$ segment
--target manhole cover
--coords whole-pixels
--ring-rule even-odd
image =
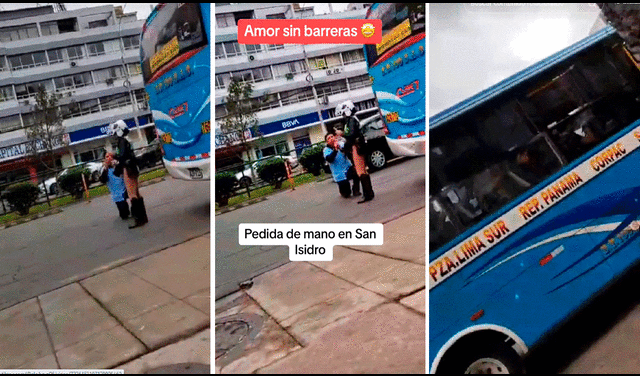
[[[222,367],[227,365],[236,359],[241,355],[248,343],[254,340],[262,327],[263,323],[263,318],[255,314],[237,314],[221,318],[216,320],[215,331],[215,354],[216,364]]]

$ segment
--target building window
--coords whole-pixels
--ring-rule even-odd
[[[216,105],[215,108],[215,119],[220,119],[226,116],[227,116],[228,113],[227,112],[226,105],[222,104],[223,105]]]
[[[34,53],[30,53],[21,55],[11,56],[10,55],[9,60],[12,70],[17,70],[35,67],[44,65],[48,65],[46,59],[44,52],[38,52]]]
[[[77,163],[84,162],[89,162],[101,160],[105,157],[105,151],[103,147],[93,149],[82,152],[74,152],[74,157]]]
[[[0,29],[0,42],[8,42],[22,40],[31,38],[35,38],[39,36],[36,24],[29,24],[27,25],[23,25],[16,27],[8,27]]]
[[[333,54],[325,56],[326,64],[327,62],[327,67],[330,68],[343,65],[339,53],[335,53],[337,54]]]
[[[62,77],[55,78],[54,81],[56,87],[56,91],[61,91],[79,88],[87,86],[92,85],[92,78],[90,72],[85,72],[85,73],[74,75]]]
[[[5,56],[0,56],[0,71],[5,71],[7,69],[5,61]]]
[[[262,111],[274,108],[280,107],[280,103],[278,94],[266,94],[259,98],[256,98],[256,105],[259,111]]]
[[[259,82],[267,80],[271,80],[273,78],[271,70],[269,66],[265,66],[265,67],[256,68],[252,69],[253,76],[254,78],[254,82]]]
[[[47,51],[47,53],[49,60],[49,64],[52,64],[61,62],[65,61],[65,56],[64,49],[60,48],[60,49],[51,50]]]
[[[315,70],[326,69],[327,65],[324,57],[318,57],[314,58],[309,58],[309,65],[311,70]]]
[[[225,51],[227,57],[231,57],[238,56],[242,54],[240,47],[240,46],[237,41],[233,41],[231,42],[225,42],[223,43]]]
[[[109,26],[107,20],[98,20],[96,21],[92,21],[88,23],[88,25],[89,29],[90,29]]]
[[[371,86],[371,81],[368,75],[364,75],[353,77],[348,79],[350,89],[353,90],[369,86]]]
[[[357,50],[347,51],[342,53],[343,55],[343,60],[345,65],[361,62],[365,61],[364,52],[361,48]]]
[[[262,46],[258,44],[259,45],[245,45],[245,46],[247,53],[248,54],[252,54],[262,52]]]
[[[57,21],[52,21],[54,22],[42,22],[40,25],[41,31],[43,36],[55,35],[59,34],[59,31]]]
[[[143,89],[139,89],[134,91],[134,98],[137,104],[138,109],[140,110],[144,110],[148,109],[148,105],[147,94],[145,90]]]
[[[22,128],[22,124],[21,122],[20,115],[16,114],[11,116],[0,118],[0,132],[8,132],[20,129]]]
[[[127,64],[128,72],[129,70],[129,75],[134,76],[136,76],[142,74],[141,68],[140,64],[136,63],[129,63],[131,64]]]
[[[105,97],[100,98],[100,102],[103,110],[104,111],[116,108],[131,106],[132,102],[130,97],[128,93],[120,93],[122,94],[117,94]]]
[[[283,77],[290,73],[293,74],[301,73],[306,71],[306,66],[304,60],[299,60],[297,61],[274,65],[273,67],[274,77]]]
[[[269,51],[271,51],[283,49],[285,48],[284,45],[280,44],[270,44],[265,48]]]
[[[283,13],[278,13],[276,14],[267,15],[266,17],[268,19],[286,19],[285,14]]]
[[[59,33],[63,33],[72,32],[78,31],[77,19],[75,18],[70,18],[68,19],[64,19],[56,21],[58,27]]]
[[[235,20],[233,14],[231,13],[225,13],[223,14],[217,14],[216,17],[216,21],[217,27],[221,28],[230,27],[236,26]]]
[[[31,97],[35,97],[41,87],[46,90],[50,90],[52,89],[50,80],[46,80],[44,81],[34,82],[30,83],[17,85],[15,86],[16,98],[17,100],[25,99]]]
[[[347,87],[346,80],[342,79],[344,80],[339,80],[326,83],[316,86],[316,89],[318,97],[321,98],[324,96],[327,96],[340,93],[347,92]]]
[[[2,86],[4,87],[0,87],[0,102],[2,102],[15,99],[15,98],[12,86]]]
[[[223,74],[217,74],[215,77],[215,88],[218,89],[222,89],[228,86],[229,82],[230,84],[231,77],[230,73],[225,73]]]
[[[130,36],[128,37],[123,37],[122,39],[125,51],[126,50],[139,49],[140,44],[140,40],[139,36]]]
[[[216,43],[215,46],[215,58],[218,59],[225,58],[224,48],[222,43]]]
[[[283,92],[281,93],[281,97],[282,105],[285,106],[285,105],[297,103],[314,99],[312,88],[301,88],[299,89]]]
[[[232,76],[234,80],[242,82],[253,82],[253,78],[251,70],[246,70],[244,71],[232,72]]]
[[[113,82],[113,80],[123,78],[125,74],[122,66],[118,65],[119,66],[115,66],[107,68],[94,71],[95,82],[98,83],[109,81]]]
[[[97,42],[95,43],[87,44],[88,56],[97,56],[104,55],[106,54],[103,43],[101,42]]]
[[[93,113],[99,112],[100,109],[97,98],[85,101],[79,102],[72,102],[67,105],[61,106],[61,112],[63,119],[77,117]]]
[[[70,61],[82,59],[84,56],[83,49],[82,45],[77,45],[75,46],[67,47],[66,49],[68,57]]]

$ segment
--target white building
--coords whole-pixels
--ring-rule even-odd
[[[226,146],[218,122],[227,115],[225,100],[229,83],[232,77],[253,83],[253,96],[261,103],[257,117],[262,137],[253,137],[250,150],[244,152],[243,159],[253,160],[288,151],[300,153],[303,147],[323,141],[326,131],[342,120],[334,115],[335,106],[348,99],[352,100],[360,111],[359,115],[374,114],[378,112],[367,69],[362,45],[240,45],[237,40],[237,20],[242,19],[292,19],[292,7],[295,12],[295,18],[340,19],[364,19],[367,6],[351,6],[355,10],[339,13],[314,15],[313,8],[300,8],[297,4],[279,3],[264,4],[260,3],[235,4],[216,4],[215,11],[215,73],[216,169],[241,162]]]
[[[147,104],[139,62],[139,36],[145,20],[137,20],[135,13],[123,14],[121,8],[110,5],[71,11],[54,12],[53,6],[47,6],[0,12],[0,184],[25,175],[35,176],[40,167],[26,158],[24,129],[34,123],[33,107],[38,87],[43,86],[47,91],[62,94],[59,103],[68,135],[69,146],[58,150],[59,165],[66,166],[101,158],[105,149],[110,149],[113,140],[105,134],[107,124],[123,118],[133,129],[134,147],[145,146],[155,135],[152,118]]]

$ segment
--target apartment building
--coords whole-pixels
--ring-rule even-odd
[[[227,115],[225,100],[231,78],[253,83],[253,98],[259,106],[257,117],[261,136],[251,135],[250,148],[243,153],[243,160],[253,160],[288,151],[299,155],[304,147],[324,140],[324,133],[342,119],[335,116],[335,106],[348,99],[352,100],[360,111],[359,115],[376,114],[378,110],[368,74],[362,45],[240,45],[237,40],[237,20],[242,19],[289,19],[293,18],[340,19],[365,19],[367,4],[351,4],[346,12],[317,15],[311,7],[303,8],[294,3],[215,4],[215,77],[216,167],[221,168],[241,162],[225,141],[230,135],[223,134],[218,123]]]
[[[52,5],[0,12],[0,183],[9,182],[26,175],[33,177],[40,171],[40,167],[29,159],[25,147],[26,137],[24,129],[35,123],[34,109],[35,97],[40,86],[49,92],[61,94],[59,103],[68,145],[57,150],[57,164],[62,167],[102,158],[105,149],[111,149],[113,139],[106,134],[107,124],[123,118],[131,128],[134,147],[144,146],[155,137],[153,122],[146,99],[139,62],[139,36],[145,20],[138,20],[135,13],[124,14],[121,8],[108,5],[69,11],[54,11]]]

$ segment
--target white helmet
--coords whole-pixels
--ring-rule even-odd
[[[355,106],[351,100],[347,100],[336,107],[335,114],[338,116],[351,117],[355,112]]]
[[[123,120],[119,120],[109,125],[108,134],[111,135],[115,135],[119,137],[123,137],[128,134],[129,130],[126,124]]]

